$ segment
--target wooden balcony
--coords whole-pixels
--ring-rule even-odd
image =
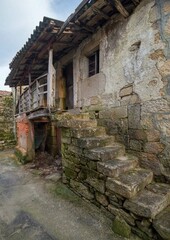
[[[33,111],[37,109],[43,108],[47,108],[48,106],[47,98],[48,90],[48,75],[47,73],[43,75],[34,80],[29,86],[29,87],[25,89],[25,90],[21,95],[18,101],[16,108],[16,114],[26,113],[29,112]]]

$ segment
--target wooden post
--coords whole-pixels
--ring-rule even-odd
[[[31,86],[30,88],[31,82],[31,73],[29,73],[29,91],[28,89],[29,93],[28,91],[29,97],[29,112],[31,109],[31,102],[32,104],[31,97]]]
[[[55,70],[53,64],[53,49],[50,49],[49,52],[49,56],[48,69],[47,86],[47,104],[48,108],[51,108],[55,106],[55,79],[56,75],[55,74]]]
[[[39,83],[37,79],[35,83],[36,83],[36,107],[39,107]]]

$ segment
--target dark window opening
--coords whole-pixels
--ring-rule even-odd
[[[74,97],[73,90],[73,62],[72,62],[66,66],[63,71],[64,76],[66,81],[66,104],[65,108],[66,110],[71,109],[75,108],[74,107],[73,101]]]
[[[89,75],[88,73],[89,77],[90,77],[98,73],[99,73],[99,50],[96,51],[91,55],[88,57],[89,63]]]
[[[35,151],[40,151],[44,152],[46,147],[47,133],[47,125],[48,127],[47,123],[41,122],[34,122],[34,137]]]

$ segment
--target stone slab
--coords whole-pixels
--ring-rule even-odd
[[[70,180],[70,186],[77,192],[81,195],[88,199],[89,200],[93,199],[94,197],[93,195],[86,186],[79,182],[72,180]]]
[[[162,195],[167,196],[169,203],[170,205],[170,184],[160,183],[153,183],[149,184],[146,188],[150,191],[156,194],[158,194]]]
[[[119,156],[121,156],[125,154],[125,148],[122,144],[116,143],[114,143],[114,145],[91,149],[90,151],[86,151],[84,152],[85,156],[86,157],[90,159],[98,161],[101,160],[99,161],[104,161],[114,159]]]
[[[167,239],[168,240],[170,239],[170,206],[168,207],[163,211],[159,214],[158,214],[153,223],[153,225],[155,229],[160,235],[163,239]]]
[[[119,216],[123,218],[127,223],[133,226],[135,226],[135,222],[133,217],[128,213],[122,209],[121,208],[117,208],[110,204],[108,206],[108,210],[115,216]]]
[[[125,237],[129,238],[131,234],[131,228],[121,217],[117,216],[116,216],[113,222],[112,226],[112,230],[116,233],[124,237]]]
[[[135,197],[129,200],[126,200],[124,204],[124,207],[128,210],[137,215],[140,216],[153,219],[159,213],[165,208],[168,206],[168,197],[164,195],[158,194],[152,192],[147,190],[143,190]]]
[[[133,90],[133,86],[131,85],[127,86],[126,86],[120,90],[119,95],[121,97],[127,96],[132,94]]]
[[[128,120],[129,128],[135,129],[139,129],[141,128],[140,124],[140,120],[141,108],[140,104],[134,104],[136,105],[132,105],[128,106]]]
[[[105,181],[91,176],[88,176],[86,180],[87,183],[95,189],[101,193],[104,194],[105,190]]]
[[[70,119],[66,120],[62,120],[57,123],[58,128],[59,127],[66,128],[80,128],[78,129],[89,127],[96,127],[97,125],[97,121],[95,120],[78,119],[77,119]]]
[[[106,184],[106,188],[111,191],[117,193],[126,198],[131,198],[135,196],[140,190],[144,189],[146,185],[147,185],[151,182],[153,177],[153,173],[151,171],[143,169],[138,168],[125,173],[117,178],[113,179],[114,178],[108,178]]]
[[[105,162],[98,162],[97,165],[97,170],[105,175],[109,177],[117,177],[122,173],[126,172],[133,169],[137,166],[138,162],[135,157],[134,159],[126,160],[125,161],[117,159],[111,160],[109,160]]]
[[[102,136],[106,135],[105,128],[103,127],[94,127],[92,128],[82,128],[81,130],[79,129],[71,129],[71,136],[75,138],[93,137],[98,136]]]
[[[80,148],[86,148],[90,149],[98,147],[102,147],[113,143],[115,139],[114,137],[110,136],[105,136],[103,137],[94,137],[88,138],[72,139],[72,144],[79,147]]]

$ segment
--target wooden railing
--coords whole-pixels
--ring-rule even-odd
[[[21,95],[18,101],[16,112],[18,114],[31,111],[40,108],[47,108],[47,91],[48,86],[47,84],[48,74],[44,74],[36,79],[30,84],[28,88],[26,88],[24,92]]]

